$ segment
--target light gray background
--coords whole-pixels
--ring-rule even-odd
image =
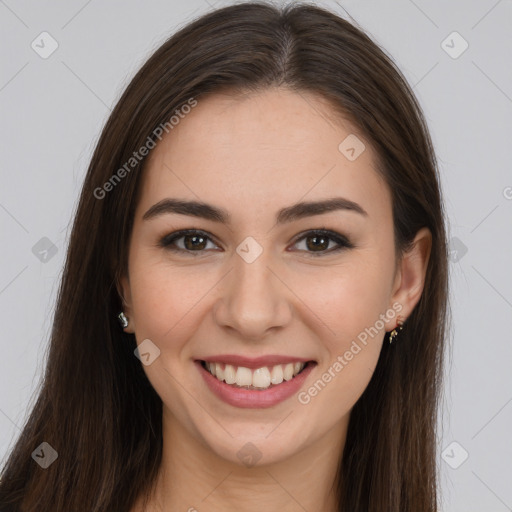
[[[395,0],[342,0],[338,3],[326,0],[319,3],[347,18],[353,17],[395,60],[413,87],[426,114],[439,160],[452,244],[451,276],[453,319],[453,354],[448,360],[448,376],[438,463],[442,473],[443,512],[500,512],[512,509],[512,371],[512,273],[510,269],[512,242],[512,181],[511,160],[512,108],[512,2],[508,0],[457,1]],[[124,1],[74,0],[67,3],[0,0],[0,92],[2,157],[0,163],[0,219],[1,237],[0,306],[1,324],[0,457],[5,457],[28,411],[30,401],[40,379],[69,233],[68,226],[92,151],[105,120],[128,81],[152,51],[176,29],[202,13],[231,2],[210,0]],[[44,60],[30,45],[45,30],[59,43],[56,51]],[[57,247],[57,254],[48,253],[46,263],[36,257],[31,248],[45,236]],[[464,42],[451,35],[456,30],[470,46],[457,58],[450,57],[463,49]]]

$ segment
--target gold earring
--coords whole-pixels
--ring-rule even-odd
[[[398,334],[403,328],[403,323],[404,323],[400,318],[400,316],[398,316],[397,322],[397,326],[390,333],[389,339],[389,343],[391,344]]]

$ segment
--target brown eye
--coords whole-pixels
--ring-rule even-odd
[[[197,253],[202,252],[207,248],[208,241],[211,241],[210,237],[201,231],[193,230],[188,230],[186,231],[181,231],[165,236],[160,242],[160,246],[172,251],[181,252]],[[183,239],[183,244],[179,243]]]
[[[294,243],[296,245],[300,242],[305,241],[305,252],[312,256],[320,256],[333,253],[348,248],[353,248],[353,245],[347,238],[340,234],[329,230],[315,230],[307,233]],[[333,243],[334,247],[329,244]]]
[[[316,230],[307,232],[294,243],[296,247],[300,242],[305,241],[305,247],[299,250],[306,253],[309,256],[321,256],[334,253],[355,246],[344,236],[331,230]],[[194,230],[185,230],[169,234],[162,238],[159,245],[167,250],[175,252],[190,254],[195,256],[206,251],[208,249],[214,249],[217,247],[210,236],[202,231]],[[208,243],[212,243],[213,247],[208,247]]]
[[[327,250],[329,245],[330,239],[324,235],[311,235],[306,237],[306,244],[307,248],[314,251],[319,250]]]
[[[204,249],[206,245],[206,238],[202,235],[185,235],[182,237],[184,241],[184,245],[187,250]]]

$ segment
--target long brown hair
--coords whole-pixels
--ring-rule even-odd
[[[397,255],[404,254],[420,227],[428,227],[432,234],[432,246],[423,294],[394,345],[384,343],[374,375],[352,411],[345,448],[336,479],[341,512],[429,512],[437,510],[436,433],[447,320],[447,254],[444,215],[436,159],[421,108],[396,65],[361,29],[332,13],[314,5],[293,3],[281,8],[258,2],[234,5],[208,13],[175,33],[149,58],[127,87],[102,131],[85,178],[74,221],[58,297],[43,381],[32,411],[1,473],[0,505],[18,511],[86,512],[127,511],[152,488],[162,456],[162,403],[146,377],[139,360],[134,355],[135,337],[122,331],[115,318],[121,307],[117,281],[127,268],[128,246],[145,158],[135,165],[120,183],[115,183],[101,199],[97,192],[149,139],[157,142],[154,131],[187,102],[221,90],[254,91],[277,86],[314,93],[329,100],[338,113],[350,119],[370,141],[379,158],[379,170],[391,190]],[[45,470],[35,463],[30,454],[44,441],[58,452],[58,459]]]

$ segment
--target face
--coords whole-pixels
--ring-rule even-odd
[[[240,449],[249,441],[258,447],[261,464],[283,460],[321,440],[328,432],[344,430],[351,409],[366,387],[374,371],[385,334],[396,326],[398,312],[406,313],[407,303],[400,271],[395,272],[396,256],[393,241],[391,192],[375,170],[376,156],[355,126],[335,116],[327,103],[317,96],[280,89],[273,89],[246,96],[213,95],[203,100],[167,134],[148,157],[130,243],[128,275],[121,280],[125,309],[138,344],[145,343],[146,363],[143,368],[164,405],[164,423],[198,441],[219,457],[241,464]],[[226,380],[240,379],[231,385],[209,374],[199,361],[220,362],[212,368]],[[339,199],[334,208],[295,206],[299,203],[322,202]],[[286,363],[310,362],[293,378]],[[355,134],[366,145],[363,152],[359,146],[342,141]],[[190,200],[207,204],[209,208],[185,207]],[[238,388],[236,384],[251,383],[256,389]]]

